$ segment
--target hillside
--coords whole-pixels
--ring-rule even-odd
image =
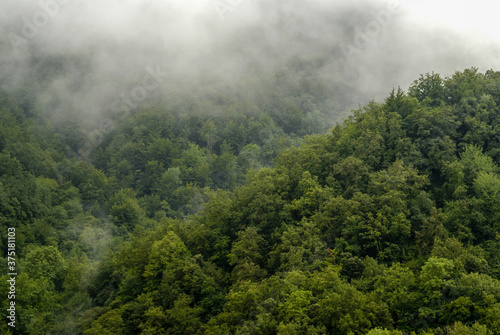
[[[500,334],[500,72],[468,69],[445,78],[435,73],[420,76],[407,91],[395,88],[382,103],[372,101],[326,132],[331,102],[311,81],[280,95],[261,95],[265,101],[253,102],[251,97],[222,102],[220,96],[201,97],[190,105],[184,101],[145,106],[88,136],[84,128],[70,122],[53,124],[41,106],[33,105],[28,96],[3,93],[0,102],[0,212],[2,261],[7,263],[7,227],[16,228],[17,287],[17,334],[363,334],[376,335],[423,334]],[[9,276],[0,276],[1,296],[7,296]],[[12,334],[6,323],[0,323],[1,333]],[[8,301],[2,299],[1,308],[7,311]]]

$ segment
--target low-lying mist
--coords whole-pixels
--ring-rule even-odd
[[[498,66],[498,45],[487,37],[467,34],[450,26],[423,19],[412,11],[413,1],[357,1],[297,0],[283,1],[245,0],[204,0],[200,1],[160,0],[110,0],[106,1],[48,0],[6,0],[1,3],[0,71],[0,85],[3,90],[29,96],[35,110],[48,115],[56,122],[70,115],[76,116],[81,124],[89,128],[95,127],[104,114],[118,111],[127,112],[143,106],[160,104],[174,108],[193,99],[228,99],[234,101],[259,101],[269,94],[285,97],[300,92],[312,95],[319,107],[332,115],[332,125],[346,109],[383,97],[394,87],[406,89],[419,74],[434,71],[447,75],[467,67],[475,66],[485,70]]]

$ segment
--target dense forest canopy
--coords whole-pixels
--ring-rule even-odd
[[[405,91],[395,88],[382,103],[373,101],[349,114],[345,121],[335,126],[326,110],[333,106],[324,84],[312,81],[291,82],[286,91],[263,89],[250,97],[227,98],[223,93],[164,103],[150,104],[113,119],[93,133],[68,119],[54,123],[28,91],[2,92],[0,99],[0,209],[2,264],[7,263],[7,227],[16,228],[16,250],[19,263],[16,334],[394,334],[500,334],[500,72],[470,68],[447,77],[434,73],[423,74]],[[7,310],[8,277],[0,276],[1,310]],[[4,321],[0,325],[1,333],[14,334]],[[268,81],[279,80],[283,76],[277,73]]]
[[[413,0],[251,0],[84,0],[1,0],[0,7],[0,283],[1,334],[260,334],[423,335],[500,334],[500,73],[490,69],[499,69],[500,38],[496,4],[488,0],[457,4],[449,1]]]

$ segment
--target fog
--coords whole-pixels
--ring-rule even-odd
[[[231,97],[240,96],[255,99],[271,86],[280,86],[275,76],[285,73],[285,82],[316,81],[329,89],[324,92],[334,103],[327,104],[328,108],[342,110],[374,99],[381,100],[394,87],[407,88],[420,74],[435,71],[445,76],[473,65],[483,71],[499,68],[500,41],[494,35],[498,24],[494,22],[495,5],[484,1],[477,1],[466,6],[450,1],[433,2],[429,1],[301,0],[278,1],[262,0],[200,0],[196,1],[168,0],[41,0],[3,0],[0,5],[0,18],[2,33],[0,39],[0,84],[2,89],[11,92],[23,92],[33,97],[34,108],[42,110],[55,120],[73,112],[89,126],[109,110],[127,110],[150,104],[177,104],[182,100],[213,94]]]

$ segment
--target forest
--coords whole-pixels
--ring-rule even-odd
[[[8,262],[8,228],[16,228],[16,328],[0,323],[1,334],[71,334],[94,335],[129,334],[243,334],[494,335],[500,332],[500,72],[469,68],[446,77],[433,72],[421,75],[408,89],[394,88],[381,103],[373,101],[345,114],[331,99],[328,88],[313,78],[288,81],[286,71],[272,74],[260,91],[241,96],[215,93],[144,105],[127,115],[115,116],[110,123],[91,135],[70,112],[63,121],[54,122],[30,91],[0,92],[0,246],[3,269]],[[9,275],[2,269],[0,279],[1,311],[8,311]],[[306,73],[308,63],[293,65]],[[281,91],[269,89],[279,83],[294,83],[279,85]]]

